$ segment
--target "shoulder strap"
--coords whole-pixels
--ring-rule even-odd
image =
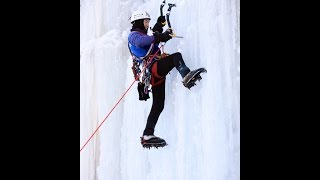
[[[138,59],[138,61],[142,61],[140,63],[148,57],[151,53],[153,51],[154,43],[151,44],[150,47],[147,52],[145,56],[141,57],[136,56],[134,53],[133,54],[130,48],[129,43],[128,41],[128,48],[132,56],[136,58],[134,59]],[[136,32],[142,35],[146,35],[144,33],[137,31],[133,31]]]

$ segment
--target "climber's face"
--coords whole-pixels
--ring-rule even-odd
[[[150,19],[144,19],[143,23],[146,30],[147,28],[148,30],[149,26]]]

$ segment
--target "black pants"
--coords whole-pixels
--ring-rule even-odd
[[[152,107],[149,115],[147,121],[146,127],[144,131],[143,135],[153,135],[154,133],[154,129],[158,120],[159,117],[164,108],[165,98],[165,79],[162,83],[154,87],[152,87],[153,101]],[[178,68],[178,67],[181,63],[185,64],[184,63],[183,59],[180,53],[174,53],[158,61],[157,67],[157,71],[160,76],[166,76],[174,67]]]

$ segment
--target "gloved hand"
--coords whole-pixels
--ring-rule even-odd
[[[159,31],[157,32],[161,33],[163,32],[163,28],[161,27],[164,27],[166,25],[166,21],[165,16],[159,16],[157,20],[157,22],[153,28],[152,31],[154,32]]]
[[[161,24],[163,28],[166,24],[166,21],[165,16],[159,16],[157,20],[157,23]]]
[[[172,28],[167,28],[169,29],[165,30],[169,32],[169,34],[173,34],[173,32]]]
[[[171,33],[168,31],[163,32],[165,33],[154,32],[155,43],[164,42],[166,42],[172,38],[169,34]]]

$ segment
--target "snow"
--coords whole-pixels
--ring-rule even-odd
[[[201,67],[205,67],[208,73],[202,75],[202,81],[189,90],[182,85],[180,75],[175,68],[168,75],[166,81],[166,94],[165,107],[159,118],[154,134],[165,139],[169,145],[163,148],[155,149],[145,149],[141,147],[140,141],[152,103],[152,97],[147,101],[138,101],[137,83],[135,83],[90,141],[80,153],[80,180],[173,180],[177,179],[186,180],[240,180],[240,0],[202,0],[192,1],[182,0],[166,1],[166,3],[176,3],[177,7],[172,8],[170,20],[175,33],[185,38],[174,38],[167,42],[164,49],[166,53],[181,52],[185,62],[191,70]],[[127,45],[127,39],[131,26],[129,18],[132,12],[138,9],[143,9],[148,11],[152,18],[150,22],[151,27],[155,24],[157,18],[160,14],[159,9],[162,1],[150,0],[139,1],[129,0],[81,0],[80,15],[80,140],[80,149],[104,119],[134,80],[131,69],[132,61]],[[163,8],[165,14],[168,8],[167,4]]]

